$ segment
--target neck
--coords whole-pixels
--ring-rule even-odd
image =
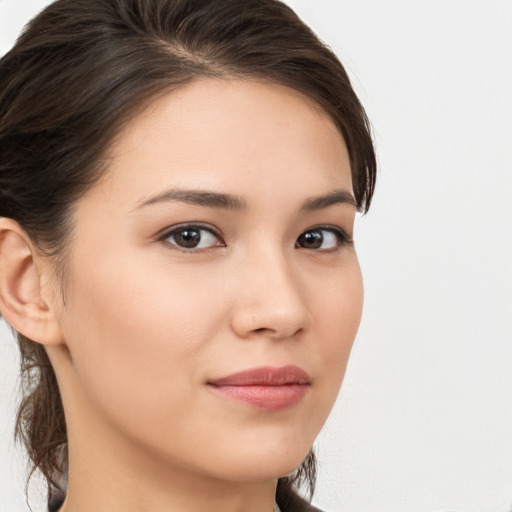
[[[69,451],[69,471],[67,497],[60,512],[110,512],[117,509],[126,512],[201,512],[205,510],[221,510],[225,512],[272,512],[276,488],[276,480],[246,483],[226,481],[206,475],[199,474],[189,469],[162,462],[148,461],[148,457],[127,457],[119,450],[120,446],[111,446],[111,450],[98,450],[91,448],[85,451],[75,449],[70,438]]]

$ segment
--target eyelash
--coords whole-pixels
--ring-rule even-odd
[[[177,250],[188,253],[197,252],[203,252],[216,247],[225,247],[226,245],[219,231],[214,229],[210,226],[199,223],[192,223],[190,224],[181,224],[173,227],[163,233],[159,240],[171,246]],[[176,243],[169,242],[169,239],[177,235],[177,234],[186,232],[187,231],[199,231],[197,232],[205,231],[216,238],[221,243],[205,248],[194,248],[196,247],[188,248],[181,247]]]
[[[299,246],[298,243],[299,239],[309,233],[318,232],[327,232],[335,236],[337,244],[335,248],[329,249],[309,249],[319,252],[334,252],[340,249],[345,246],[353,245],[353,238],[346,233],[345,231],[338,227],[329,225],[320,225],[309,228],[299,235],[295,247],[307,249],[309,248]]]
[[[190,224],[182,224],[172,227],[172,229],[167,230],[159,237],[159,241],[163,242],[182,252],[191,253],[204,252],[219,247],[227,247],[219,231],[208,225],[197,223]],[[295,244],[295,247],[322,253],[334,252],[345,246],[353,245],[353,239],[345,231],[338,227],[327,225],[320,225],[311,227],[300,234]],[[206,232],[215,237],[219,243],[211,246],[200,248],[195,247],[185,248],[177,244],[175,239],[174,243],[169,240],[177,235],[187,231],[194,232]],[[299,245],[299,241],[302,237],[315,232],[326,232],[332,234],[336,239],[336,247],[325,249],[304,247]],[[322,235],[321,243],[326,237]],[[201,235],[198,242],[201,243]]]

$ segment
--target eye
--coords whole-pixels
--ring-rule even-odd
[[[225,244],[217,234],[210,228],[198,225],[181,225],[165,233],[165,234],[161,239],[183,250],[197,250],[206,249],[214,247],[223,247]]]
[[[344,245],[351,244],[352,240],[344,231],[339,228],[329,227],[318,227],[307,230],[299,236],[296,243],[296,247],[315,250],[326,251],[333,251]]]

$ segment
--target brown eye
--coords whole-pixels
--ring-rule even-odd
[[[297,238],[296,247],[314,250],[327,251],[336,249],[347,243],[351,243],[351,240],[344,232],[337,228],[315,228],[304,232]]]
[[[321,247],[324,239],[324,237],[321,230],[314,230],[303,233],[298,237],[297,244],[301,247],[311,249],[317,249]]]
[[[196,248],[201,241],[201,235],[200,230],[192,230],[186,229],[188,230],[183,230],[176,233],[172,237],[174,242],[181,247],[186,248]]]
[[[217,246],[222,246],[223,244],[217,235],[212,230],[199,226],[183,226],[174,229],[166,234],[163,239],[167,242],[182,249],[188,250],[199,249],[205,249]]]

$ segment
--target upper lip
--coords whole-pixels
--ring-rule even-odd
[[[217,379],[209,381],[208,384],[215,386],[275,386],[295,384],[310,384],[310,378],[307,372],[297,366],[291,365],[280,367],[272,367],[268,366],[255,368],[242,371]]]

